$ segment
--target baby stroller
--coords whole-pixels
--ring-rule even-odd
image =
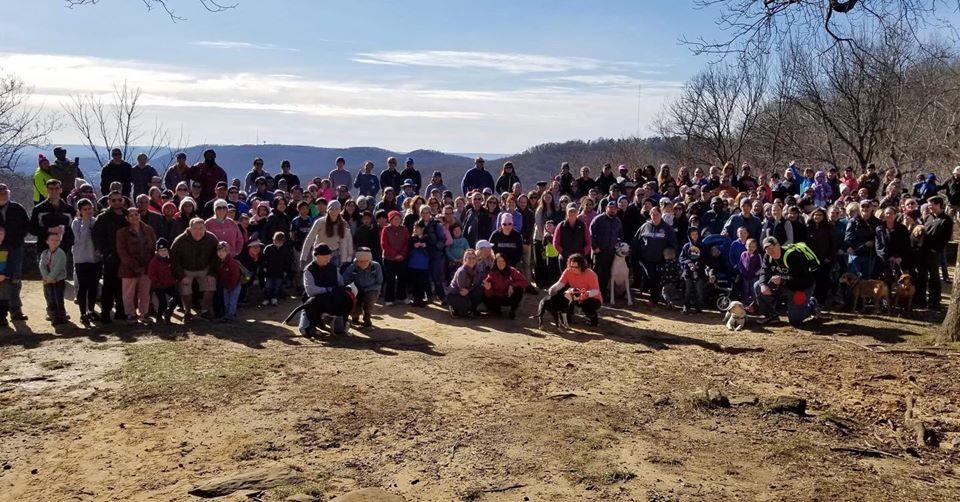
[[[715,303],[717,309],[722,312],[729,307],[736,285],[736,277],[731,271],[728,264],[729,249],[732,241],[728,237],[716,234],[711,234],[703,239],[699,246],[703,249],[705,268],[708,278],[708,286],[705,300],[705,304]]]

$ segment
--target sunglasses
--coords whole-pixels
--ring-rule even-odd
[[[511,226],[512,228],[513,224],[514,223],[502,223],[502,226]]]

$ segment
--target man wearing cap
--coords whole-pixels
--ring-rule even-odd
[[[386,162],[388,167],[380,173],[379,181],[381,189],[385,190],[389,187],[393,188],[395,194],[400,192],[403,180],[400,173],[397,169],[397,159],[394,157],[389,157]]]
[[[203,152],[204,160],[193,165],[187,172],[187,178],[200,182],[200,192],[197,202],[201,207],[215,197],[215,190],[218,182],[228,183],[227,175],[223,168],[216,163],[216,152],[212,149],[208,149]]]
[[[171,246],[170,251],[171,266],[175,277],[180,281],[180,292],[185,313],[184,322],[190,321],[192,317],[192,292],[193,283],[197,281],[201,294],[201,317],[210,320],[214,318],[212,309],[213,295],[216,288],[216,282],[215,275],[218,263],[217,249],[219,242],[213,234],[206,230],[204,221],[199,218],[194,218],[190,221],[188,229],[176,238]]]
[[[214,204],[220,200],[226,200],[228,195],[227,182],[218,182],[216,185],[214,198],[207,202],[202,207],[198,208],[199,216],[202,218],[207,219],[214,216]]]
[[[244,191],[249,194],[256,190],[256,181],[260,178],[264,178],[265,184],[269,186],[269,185],[274,179],[271,174],[264,170],[264,163],[263,159],[258,157],[253,160],[251,171],[248,172],[245,179],[244,187]]]
[[[281,174],[279,174],[274,178],[278,188],[281,181],[286,182],[286,190],[288,191],[296,186],[301,186],[300,178],[292,172],[292,167],[289,160],[283,160],[280,166],[281,170]]]
[[[137,157],[137,164],[131,169],[132,195],[134,198],[138,195],[148,193],[153,177],[158,176],[157,170],[148,164],[149,157],[144,153],[140,153]]]
[[[205,222],[206,230],[214,235],[218,241],[227,242],[230,248],[230,252],[233,257],[239,255],[243,248],[244,238],[237,223],[227,215],[228,211],[228,201],[221,199],[216,199],[213,203],[213,209],[214,215],[208,218]]]
[[[346,162],[343,157],[337,157],[335,164],[335,168],[327,175],[331,183],[331,187],[336,188],[343,185],[349,188],[353,186],[353,182],[352,175],[349,171],[345,169]]]
[[[190,166],[186,162],[187,156],[185,152],[177,152],[174,163],[166,169],[163,175],[163,185],[165,189],[175,191],[179,183],[186,180],[186,174]]]
[[[123,159],[123,152],[118,148],[111,149],[111,160],[103,166],[101,172],[100,189],[103,196],[107,196],[110,192],[110,184],[118,181],[121,185],[120,193],[125,197],[129,197],[132,189],[132,166]]]
[[[492,192],[495,186],[492,175],[484,169],[485,161],[482,157],[477,157],[474,162],[474,167],[465,172],[461,185],[462,193],[465,195],[474,190],[482,191],[487,188]]]
[[[10,284],[9,297],[11,319],[15,321],[24,321],[28,318],[22,313],[22,303],[20,293],[22,285],[22,280],[23,247],[25,238],[29,232],[30,224],[29,217],[24,207],[20,204],[10,200],[10,191],[6,184],[0,182],[0,227],[5,228],[5,236],[3,243],[7,251],[7,259],[5,275]]]
[[[360,196],[374,197],[378,195],[380,190],[380,181],[377,175],[373,174],[374,164],[372,161],[366,161],[361,172],[357,174],[353,187],[357,188]]]
[[[405,162],[405,168],[400,174],[401,179],[406,180],[410,180],[413,184],[413,190],[415,194],[419,194],[422,187],[422,177],[420,172],[415,167],[413,157],[408,157]]]
[[[778,319],[777,306],[782,301],[786,302],[788,319],[791,325],[798,326],[812,315],[818,316],[817,304],[813,294],[817,269],[819,264],[813,251],[803,243],[782,245],[773,236],[763,239],[762,244],[764,252],[763,263],[755,289],[758,311],[764,317],[758,322],[765,324]]]
[[[349,313],[353,305],[344,312],[342,299],[341,295],[334,294],[339,290],[341,293],[345,278],[339,274],[336,266],[331,263],[332,251],[326,243],[319,243],[313,249],[313,261],[304,269],[303,280],[304,290],[309,299],[300,312],[299,331],[302,336],[311,337],[315,335],[315,329],[327,330],[326,324],[323,319],[323,315],[343,316]]]
[[[53,178],[60,180],[63,186],[69,189],[74,189],[77,178],[83,178],[83,174],[76,163],[66,158],[67,150],[61,146],[54,147],[55,162],[51,165],[50,172]]]

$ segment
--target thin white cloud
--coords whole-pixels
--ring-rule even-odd
[[[250,142],[251,130],[269,134],[276,142],[323,145],[373,144],[396,149],[428,147],[456,151],[518,151],[542,141],[633,134],[637,129],[639,106],[643,117],[652,117],[665,100],[678,91],[665,86],[656,93],[645,87],[640,97],[635,87],[590,85],[589,79],[563,80],[545,78],[518,84],[513,78],[501,88],[465,88],[445,82],[410,79],[398,82],[331,79],[286,74],[268,70],[261,73],[224,71],[210,68],[168,65],[153,62],[55,54],[0,53],[0,68],[21,78],[35,89],[34,101],[53,110],[79,92],[109,97],[118,83],[142,88],[144,109],[168,125],[182,124],[191,135],[219,143]],[[49,79],[51,67],[70,75],[70,79]],[[56,140],[67,143],[75,133],[67,127]]]
[[[644,79],[626,75],[614,74],[584,74],[582,75],[568,75],[540,78],[535,80],[539,82],[565,84],[565,83],[599,87],[622,88],[630,88],[635,89],[639,86],[642,89],[654,90],[661,89],[681,88],[684,82],[678,81]]]
[[[272,44],[266,44],[236,41],[212,41],[203,40],[190,42],[190,45],[198,46],[217,49],[232,50],[240,49],[261,50],[282,50],[294,52],[299,52],[299,49],[283,47]]]
[[[357,54],[353,61],[368,64],[401,65],[449,68],[465,68],[497,70],[512,73],[584,71],[596,69],[608,63],[596,59],[576,57],[560,57],[534,54],[461,51],[430,50],[426,51],[388,51]]]

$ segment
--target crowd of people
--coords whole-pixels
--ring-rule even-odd
[[[21,298],[24,240],[36,235],[48,319],[54,324],[70,322],[64,299],[66,280],[72,278],[79,321],[88,326],[116,321],[169,323],[178,308],[185,323],[199,318],[231,322],[244,307],[274,308],[285,298],[309,299],[300,313],[300,331],[310,337],[330,319],[370,326],[376,308],[422,307],[436,301],[456,317],[503,316],[514,320],[525,295],[544,295],[572,314],[579,310],[590,325],[598,325],[602,305],[612,303],[611,272],[618,249],[628,244],[629,285],[640,291],[647,302],[694,313],[709,307],[720,292],[740,301],[764,324],[785,314],[793,325],[822,316],[823,309],[850,307],[849,294],[839,277],[849,272],[859,280],[880,280],[891,286],[904,274],[915,280],[914,306],[934,310],[941,308],[941,281],[949,281],[944,249],[952,236],[953,215],[960,206],[960,166],[944,184],[933,174],[919,176],[912,184],[896,169],[816,169],[791,163],[782,173],[754,172],[748,164],[690,168],[602,166],[596,174],[587,165],[575,172],[564,162],[554,177],[525,187],[512,161],[493,174],[479,156],[457,186],[448,187],[440,170],[425,179],[410,157],[401,169],[393,156],[379,174],[369,160],[354,174],[341,157],[328,175],[301,180],[287,160],[271,175],[258,157],[244,179],[229,179],[212,149],[203,152],[203,161],[190,165],[182,152],[171,166],[158,172],[141,153],[132,166],[118,149],[101,169],[98,189],[89,183],[64,149],[57,147],[53,164],[41,154],[34,178],[33,209],[28,212],[0,183],[0,327],[25,319]]]

